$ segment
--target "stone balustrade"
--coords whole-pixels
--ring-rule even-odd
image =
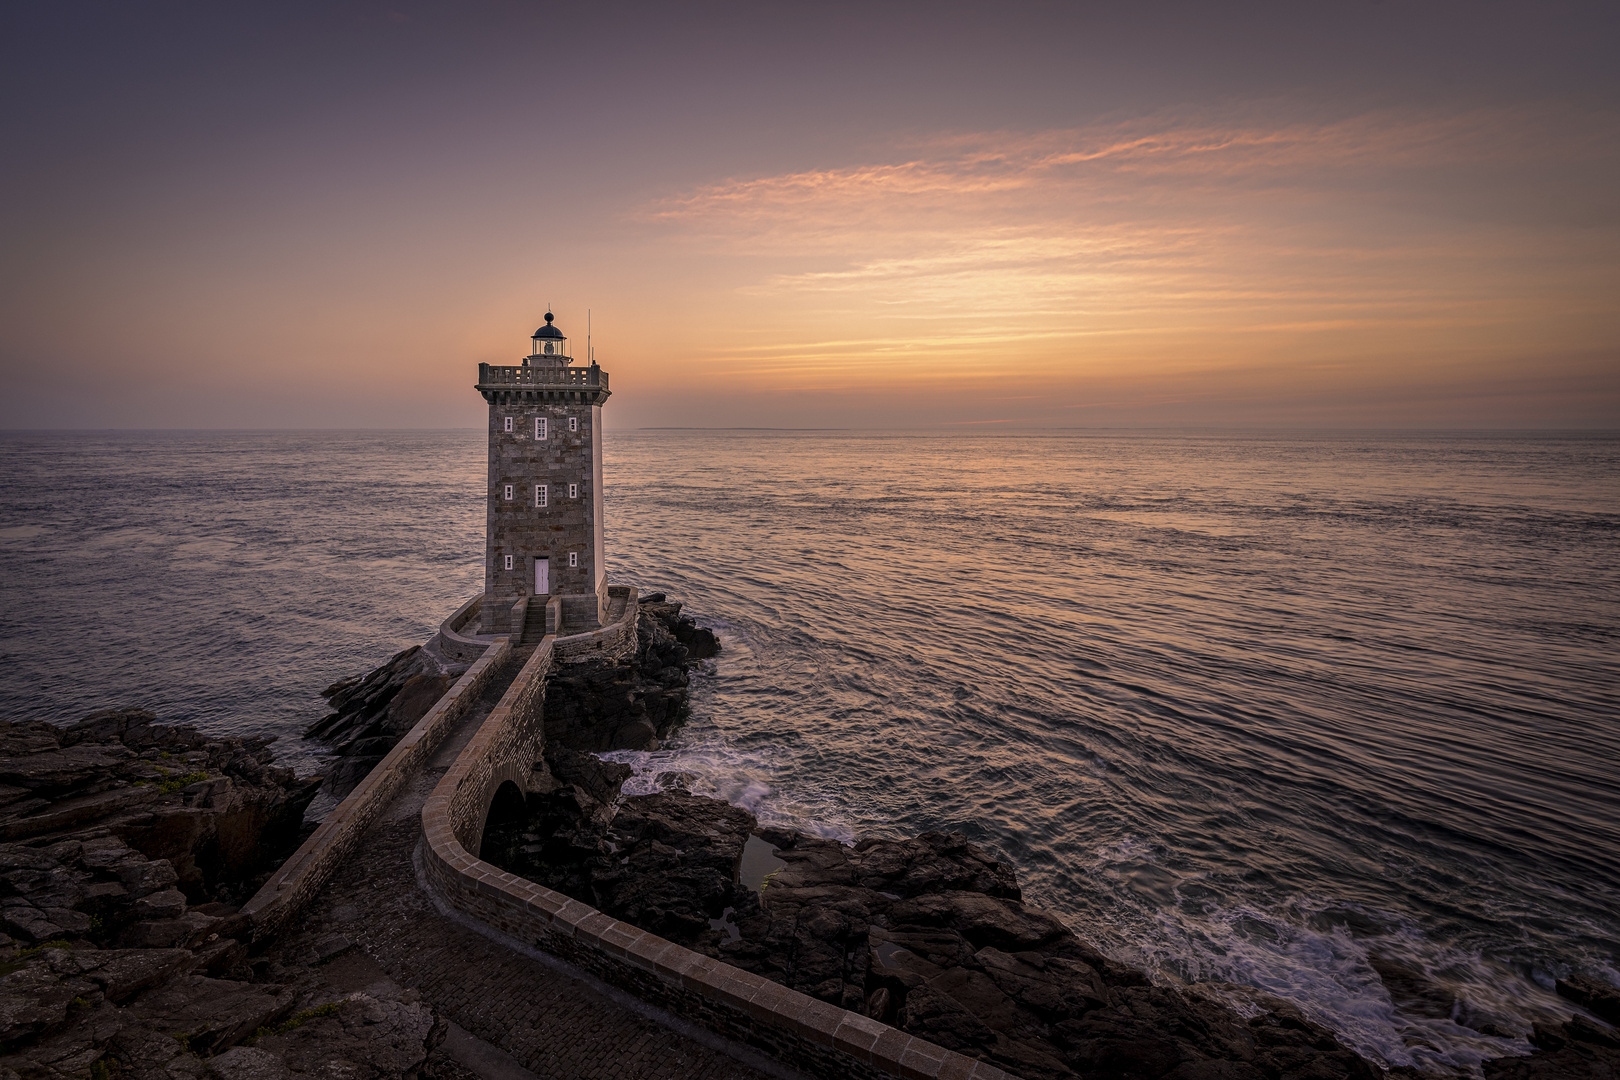
[[[608,389],[610,376],[595,365],[580,367],[546,364],[539,365],[503,366],[480,364],[478,389],[503,389],[527,387],[588,387]]]

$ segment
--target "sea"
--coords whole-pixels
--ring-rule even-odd
[[[613,755],[632,764],[636,792],[680,781],[754,811],[764,821],[842,840],[956,830],[1016,867],[1027,901],[1055,912],[1105,951],[1171,984],[1196,982],[1248,1012],[1267,994],[1292,1002],[1373,1060],[1466,1077],[1487,1057],[1527,1053],[1530,1022],[1570,1015],[1553,982],[1575,971],[1620,983],[1620,434],[1087,430],[1000,432],[942,431],[635,430],[604,436],[610,579],[667,593],[720,636],[724,650],[695,677],[690,718],[662,750]],[[324,712],[319,690],[421,641],[482,583],[485,434],[469,431],[0,432],[0,716],[65,722],[101,707],[139,705],[214,733],[276,735],[279,761],[312,773],[325,759],[299,732]]]

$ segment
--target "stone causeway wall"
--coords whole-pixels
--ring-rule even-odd
[[[440,650],[446,656],[459,662],[470,663],[476,662],[492,645],[492,639],[473,636],[476,632],[483,601],[483,593],[475,595],[442,622],[438,635]]]
[[[654,1005],[818,1077],[875,1080],[897,1077],[931,1080],[1010,1080],[1004,1071],[662,939],[540,885],[501,870],[470,853],[479,851],[488,808],[499,785],[510,780],[524,790],[543,741],[543,686],[557,647],[571,639],[547,639],[430,795],[422,811],[423,835],[422,866],[429,885],[446,906],[567,962]],[[627,619],[633,642],[636,608],[633,597],[619,623],[594,633],[608,639]]]
[[[448,794],[444,814],[459,825],[458,834],[477,851],[481,846],[483,827],[494,795],[503,783],[510,782],[526,795],[530,791],[536,763],[540,761],[544,743],[543,705],[545,680],[554,663],[554,639],[547,636],[537,648],[501,700],[479,728],[450,771],[461,781]],[[442,780],[429,800],[445,789]]]
[[[545,681],[554,663],[631,656],[637,647],[638,592],[613,588],[626,602],[615,622],[589,633],[544,639],[422,807],[422,867],[428,884],[446,906],[557,957],[655,1006],[820,1078],[868,1080],[1014,1080],[1004,1071],[657,937],[545,887],[500,870],[468,853],[479,851],[487,812],[497,790],[508,781],[527,793],[543,749]],[[253,917],[255,937],[274,933],[314,896],[359,843],[363,832],[425,766],[445,738],[466,715],[514,647],[506,635],[490,643],[457,633],[477,617],[479,597],[445,620],[440,632],[443,651],[482,649],[470,668],[242,909]]]
[[[255,937],[272,934],[320,890],[342,862],[353,852],[365,830],[412,779],[419,774],[447,735],[464,719],[512,648],[504,636],[484,648],[482,655],[322,823],[241,910],[252,917]]]
[[[618,619],[598,630],[556,638],[555,657],[558,662],[578,662],[597,659],[617,661],[627,659],[637,651],[639,641],[638,618],[639,590],[630,587],[612,586],[603,593],[600,609],[605,613],[610,600],[624,599],[624,607]],[[564,598],[553,598],[553,603],[557,603]]]

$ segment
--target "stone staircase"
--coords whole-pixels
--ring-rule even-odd
[[[547,632],[547,606],[544,597],[533,597],[526,610],[523,631],[519,644],[526,645],[538,644]]]
[[[563,636],[584,633],[602,628],[598,618],[598,597],[594,594],[557,596],[561,603],[561,627],[548,625],[548,601],[552,597],[536,596],[530,599],[526,610],[522,635],[518,645],[537,645],[548,632]],[[623,613],[627,600],[624,596],[610,599],[609,623]]]

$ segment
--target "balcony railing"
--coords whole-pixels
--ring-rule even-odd
[[[609,378],[598,366],[574,367],[559,365],[513,366],[496,366],[480,363],[479,387],[565,387],[584,386],[608,388]]]

